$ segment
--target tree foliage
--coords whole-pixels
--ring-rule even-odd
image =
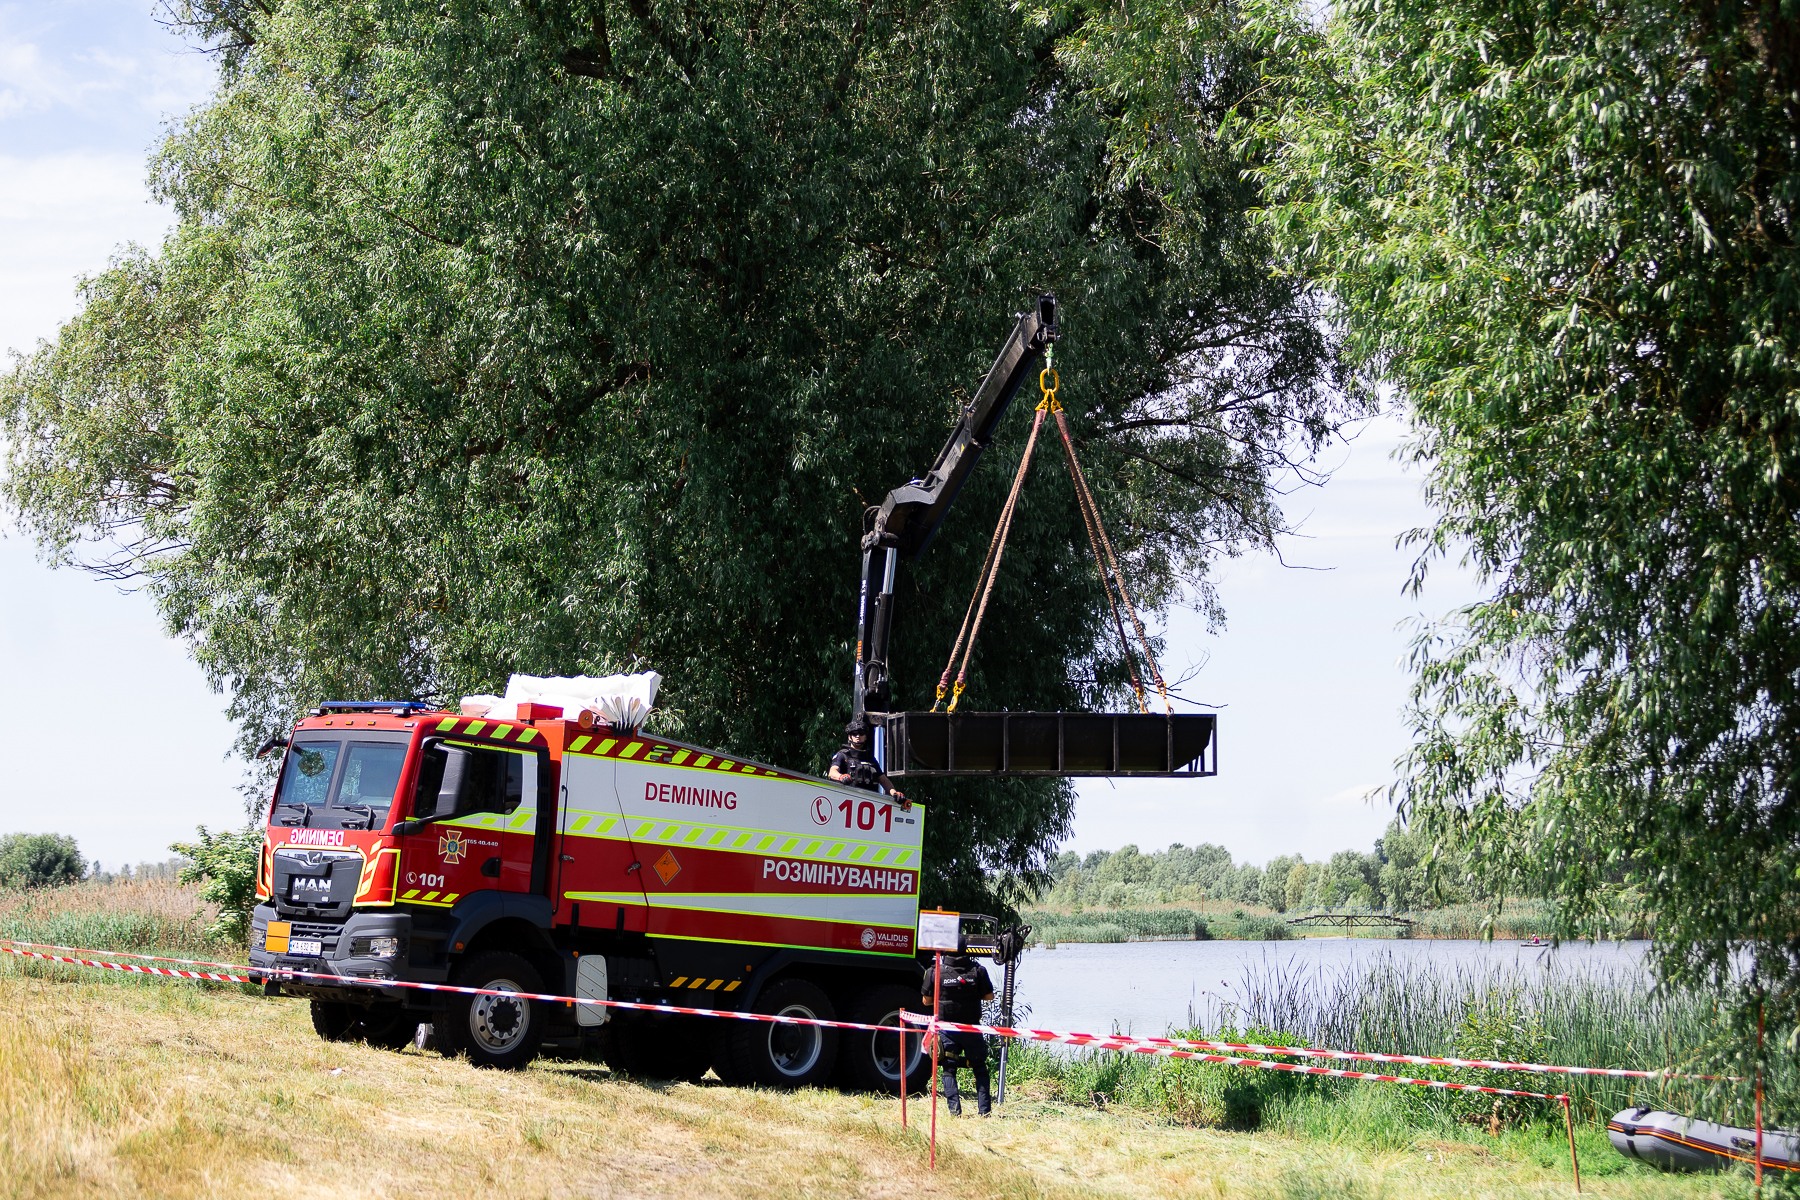
[[[667,0],[182,0],[170,9],[191,37],[219,52],[218,88],[156,154],[153,176],[180,223],[155,252],[131,251],[86,284],[84,311],[0,383],[11,505],[48,548],[144,585],[230,704],[246,749],[325,696],[439,696],[496,688],[509,673],[603,672],[642,663],[665,674],[665,729],[789,765],[821,765],[847,709],[857,548],[865,508],[929,463],[1012,321],[1037,289],[1057,290],[1067,318],[1058,364],[1082,454],[1139,596],[1152,610],[1187,595],[1216,616],[1207,561],[1270,541],[1280,523],[1270,484],[1333,433],[1332,352],[1305,289],[1270,272],[1267,239],[1246,218],[1258,192],[1215,130],[1262,74],[1229,0],[1208,7],[1140,85],[1101,52],[1131,37],[1109,5],[1022,11],[983,0],[682,4]],[[1070,490],[1043,465],[1021,511],[973,671],[970,704],[1054,709],[1116,701],[1123,681]],[[988,872],[1031,872],[1065,829],[1072,793],[1057,781],[934,786],[928,852],[937,899],[978,895]],[[1016,418],[928,556],[903,575],[895,683],[902,703],[929,695],[1028,424]]]
[[[1770,989],[1770,1019],[1793,1018],[1800,995],[1800,378],[1795,206],[1800,186],[1800,34],[1789,7],[1768,2],[1721,6],[1626,0],[1572,6],[1532,0],[1347,0],[1317,36],[1276,19],[1264,29],[1300,52],[1288,107],[1256,128],[1272,152],[1268,222],[1294,266],[1330,291],[1356,363],[1399,386],[1415,417],[1414,457],[1442,518],[1423,538],[1420,574],[1434,557],[1465,552],[1490,594],[1423,637],[1416,648],[1415,741],[1398,795],[1444,846],[1470,847],[1492,888],[1552,890],[1565,934],[1598,929],[1620,896],[1640,895],[1656,919],[1658,961],[1666,978]]]
[[[242,944],[247,938],[255,899],[256,877],[262,850],[263,832],[257,828],[212,832],[200,825],[194,842],[175,843],[169,848],[187,860],[179,869],[177,877],[182,884],[198,884],[201,899],[219,906],[218,914],[207,930],[210,937]]]
[[[87,870],[74,837],[58,834],[29,834],[17,833],[0,837],[0,887],[31,888],[63,885],[79,881]]]
[[[1345,849],[1320,862],[1308,862],[1302,855],[1279,855],[1260,868],[1252,863],[1235,863],[1226,847],[1210,843],[1192,847],[1176,843],[1164,850],[1145,853],[1132,844],[1115,851],[1094,851],[1083,857],[1067,850],[1048,863],[1049,885],[1035,899],[1048,907],[1115,909],[1207,901],[1230,901],[1261,905],[1276,911],[1349,908],[1415,912],[1471,900],[1471,866],[1460,854],[1437,854],[1429,836],[1394,819],[1369,853]]]

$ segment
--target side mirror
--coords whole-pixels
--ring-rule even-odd
[[[273,751],[287,748],[290,743],[287,737],[280,735],[274,735],[263,742],[254,752],[253,757],[258,760],[264,759]]]
[[[466,791],[471,780],[472,753],[468,750],[444,745],[441,738],[430,738],[421,746],[421,760],[413,797],[413,817],[396,823],[392,831],[400,836],[415,833],[429,824],[463,815],[467,805]]]

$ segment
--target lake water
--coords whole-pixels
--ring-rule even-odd
[[[1117,1031],[1152,1036],[1189,1023],[1191,1015],[1205,1025],[1244,991],[1248,976],[1280,975],[1329,982],[1387,959],[1398,965],[1528,974],[1551,970],[1609,976],[1639,974],[1647,943],[1566,943],[1558,948],[1525,946],[1516,941],[1409,940],[1360,938],[1313,938],[1281,942],[1183,941],[1096,944],[1067,943],[1027,950],[1015,970],[1020,1019],[1035,1027],[1104,1034]]]

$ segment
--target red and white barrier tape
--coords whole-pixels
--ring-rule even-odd
[[[977,1033],[1033,1041],[1155,1054],[1161,1048],[1243,1054],[1264,1054],[1292,1057],[1456,1067],[1476,1069],[1621,1078],[1734,1080],[1738,1077],[1686,1074],[1667,1069],[1649,1070],[1586,1067],[1352,1051],[1114,1034],[1105,1035],[945,1021],[938,1022],[938,1027],[945,1031]],[[906,1020],[916,1026],[924,1023],[925,1017],[907,1013]]]
[[[661,1004],[655,1004],[544,993],[467,987],[456,985],[347,976],[285,968],[269,969],[232,966],[233,971],[254,971],[257,977],[101,960],[20,948],[31,943],[7,943],[0,939],[0,953],[63,964],[164,977],[220,982],[258,984],[267,979],[277,982],[304,981],[351,985],[381,990],[406,989],[458,995],[491,996],[675,1015],[718,1017],[773,1024],[791,1024],[874,1032],[895,1032],[897,1026]],[[102,954],[159,961],[178,961],[122,952],[77,950],[77,954]]]
[[[1341,1078],[1362,1079],[1553,1100],[1559,1096],[1483,1086],[1273,1062],[1233,1056],[1251,1054],[1626,1078],[1735,1078],[1685,1075],[1676,1072],[1563,1066],[1473,1059],[1444,1058],[1184,1039],[1104,1035],[933,1020],[929,1015],[901,1012],[902,1019],[928,1037],[933,1031],[968,1032],[1017,1039],[1188,1059],[1209,1063],[1290,1071]],[[212,982],[256,984],[267,978],[278,982],[299,980],[385,989],[407,989],[459,995],[503,995],[523,999],[673,1015],[687,1015],[876,1032],[893,1030],[895,1026],[531,992],[507,991],[400,980],[380,980],[284,968],[268,970],[215,961],[172,958],[128,952],[101,951],[0,939],[0,952],[20,957],[127,973]],[[81,957],[99,955],[140,960],[132,963]],[[149,966],[141,963],[176,963],[177,967]],[[187,969],[199,967],[221,968],[216,971]],[[236,973],[255,971],[258,977]]]
[[[87,959],[77,957],[16,948],[10,945],[0,944],[0,951],[14,956],[120,972],[148,974],[153,976],[235,983],[250,983],[254,981],[244,976],[222,973],[150,966],[133,963]]]

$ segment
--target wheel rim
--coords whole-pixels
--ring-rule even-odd
[[[503,1054],[519,1045],[525,1038],[529,1029],[530,1019],[527,1001],[503,996],[481,995],[473,998],[469,1014],[470,1033],[475,1044],[488,1053]],[[497,979],[483,985],[484,991],[517,992],[522,990],[516,982],[509,979]]]
[[[810,1072],[818,1063],[823,1053],[824,1043],[823,1030],[816,1026],[773,1024],[770,1028],[768,1041],[769,1061],[783,1077],[798,1078]],[[817,1014],[805,1005],[793,1004],[780,1010],[776,1015],[812,1020],[817,1018]]]
[[[871,1034],[871,1052],[875,1068],[882,1077],[898,1084],[900,1077],[901,1038],[897,1032],[892,1035],[877,1033]],[[922,1039],[916,1030],[910,1030],[906,1041],[906,1055],[909,1074],[916,1069],[923,1056]],[[878,1019],[875,1024],[901,1029],[902,1023],[897,1009]]]

